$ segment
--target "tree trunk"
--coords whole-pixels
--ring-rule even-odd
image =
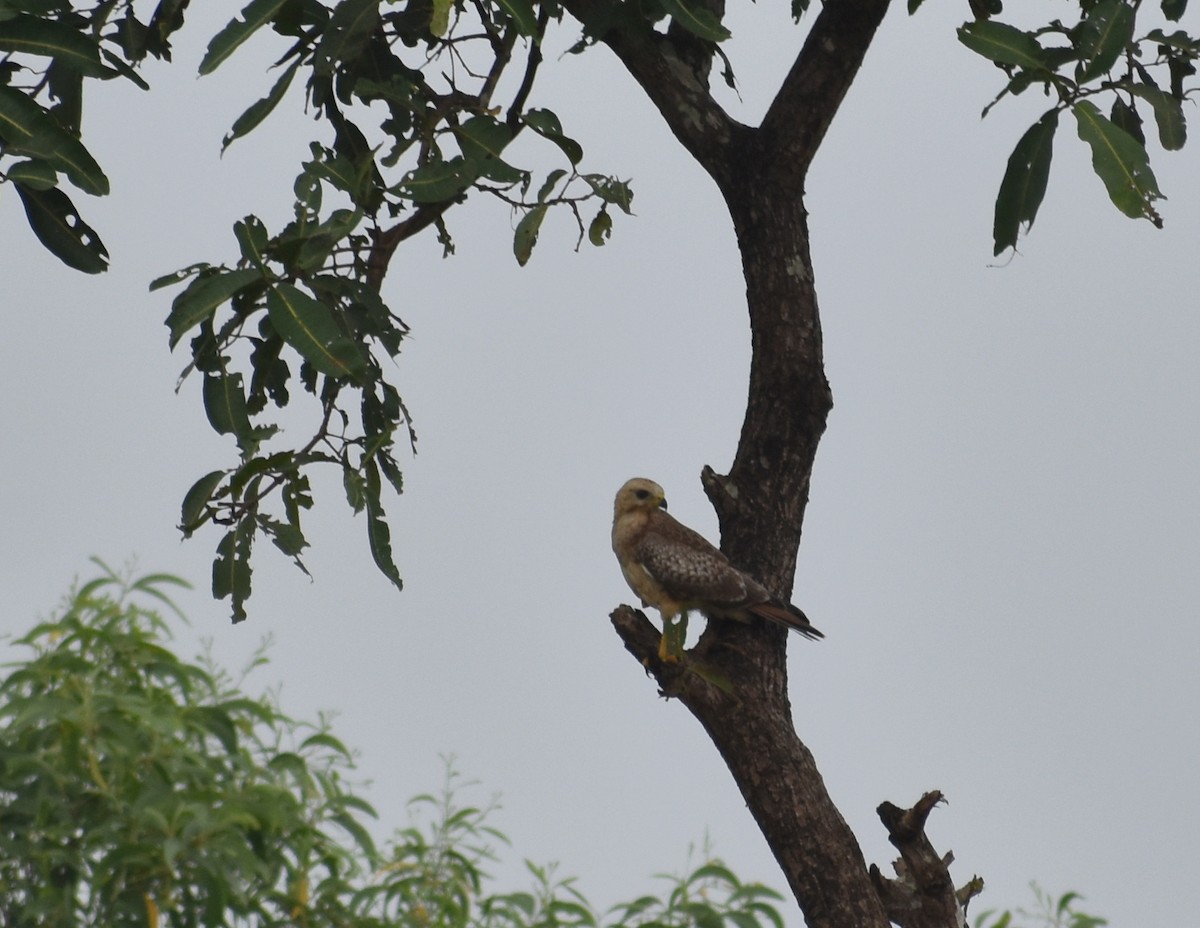
[[[742,258],[752,339],[752,355],[747,410],[734,462],[726,477],[704,468],[701,479],[720,520],[722,551],[784,600],[790,596],[813,463],[833,400],[823,367],[821,325],[811,263],[804,197],[806,173],[887,9],[889,0],[825,0],[789,73],[759,128],[745,127],[728,116],[707,91],[711,52],[673,27],[665,35],[624,21],[601,36],[653,101],[679,141],[717,182],[732,217]],[[941,797],[933,791],[908,811],[884,802],[877,811],[901,857],[894,880],[867,866],[855,838],[828,795],[813,758],[795,732],[787,690],[786,631],[776,626],[710,621],[697,646],[677,665],[658,661],[659,632],[642,613],[622,605],[611,617],[628,650],[654,675],[664,695],[678,698],[704,727],[729,768],[812,928],[883,928],[892,921],[906,928],[959,928],[969,890],[956,894],[944,859],[935,854],[923,831],[925,819]],[[596,23],[605,0],[565,0],[564,6],[581,21]],[[699,0],[717,17],[724,11],[721,0]]]

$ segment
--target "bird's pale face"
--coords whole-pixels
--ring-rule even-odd
[[[665,494],[661,486],[654,481],[644,478],[634,478],[627,481],[618,491],[615,502],[615,511],[618,517],[625,514],[637,512],[649,512],[657,508],[666,508]]]

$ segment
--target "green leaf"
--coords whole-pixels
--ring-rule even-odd
[[[1006,24],[989,20],[975,20],[959,28],[957,34],[960,42],[973,51],[999,64],[1014,65],[1033,70],[1046,69],[1045,51],[1033,35]]]
[[[272,21],[289,0],[251,0],[238,17],[230,21],[211,41],[199,67],[199,75],[209,74],[222,64],[238,47],[250,38],[252,34],[263,26]]]
[[[1145,217],[1157,227],[1161,227],[1163,220],[1153,205],[1154,201],[1162,198],[1144,147],[1100,113],[1094,104],[1087,100],[1074,103],[1073,110],[1077,121],[1079,138],[1091,146],[1093,168],[1104,184],[1114,205],[1126,215],[1134,218]]]
[[[1142,127],[1142,120],[1135,108],[1128,104],[1118,95],[1114,100],[1112,109],[1110,113],[1110,118],[1115,125],[1127,132],[1140,143],[1145,145],[1145,136]]]
[[[531,0],[496,0],[498,6],[505,11],[515,24],[520,35],[527,37],[535,37],[538,33],[538,27],[537,18]]]
[[[445,35],[449,28],[450,15],[453,5],[453,0],[432,0],[432,14],[429,29],[433,35],[440,38]]]
[[[241,251],[242,257],[247,261],[262,269],[264,262],[264,252],[269,241],[269,235],[263,223],[255,216],[249,215],[234,225],[233,230]]]
[[[199,262],[154,279],[150,284],[148,289],[152,292],[167,287],[176,285],[190,277],[208,269],[212,266],[206,262]]]
[[[85,192],[94,195],[106,195],[109,191],[109,181],[85,147],[59,124],[50,113],[25,94],[6,86],[0,86],[0,139],[7,142],[12,152],[31,155],[42,158],[67,175],[71,182]]]
[[[1152,84],[1141,82],[1126,82],[1123,86],[1132,94],[1145,100],[1152,106],[1158,131],[1160,144],[1166,151],[1180,150],[1186,143],[1187,132],[1186,121],[1180,100]]]
[[[195,482],[185,495],[181,507],[181,529],[187,538],[206,520],[205,509],[213,494],[225,476],[226,471],[218,470],[207,474]]]
[[[112,77],[117,73],[101,64],[98,43],[87,34],[57,21],[28,15],[19,15],[6,21],[0,32],[0,51],[31,54],[51,58],[79,73],[91,77]]]
[[[924,0],[908,0],[907,6],[907,10],[910,15],[914,14],[922,4]]]
[[[707,41],[720,42],[730,37],[731,33],[708,7],[694,6],[686,0],[662,0],[663,9],[670,15],[675,22],[692,34]]]
[[[308,545],[298,524],[283,522],[265,517],[259,517],[259,523],[269,536],[278,549],[284,554],[294,559],[296,564],[307,574],[307,569],[299,559],[299,555]]]
[[[340,66],[351,62],[360,55],[364,46],[379,22],[379,0],[341,0],[333,11],[314,54],[313,67],[317,73],[330,74]]]
[[[299,67],[300,62],[296,61],[283,72],[266,96],[248,107],[234,122],[229,133],[223,138],[221,148],[222,154],[233,141],[248,134],[260,125],[276,107],[288,89]]]
[[[240,439],[250,435],[251,426],[248,414],[242,375],[238,373],[229,374],[217,373],[204,376],[202,393],[207,416],[213,429],[219,434],[231,434]]]
[[[43,190],[27,187],[18,183],[15,188],[22,201],[32,231],[47,249],[70,267],[91,274],[106,271],[108,264],[108,252],[96,232],[84,222],[68,196],[57,187]]]
[[[38,159],[32,159],[14,163],[7,170],[7,179],[15,183],[19,183],[30,189],[39,190],[46,190],[57,186],[58,177],[57,173],[49,163]]]
[[[1164,15],[1169,21],[1178,21],[1186,10],[1187,4],[1187,0],[1162,0],[1161,4],[1161,8]]]
[[[525,174],[502,160],[501,154],[513,138],[513,132],[504,124],[489,116],[480,115],[471,118],[454,130],[469,170],[477,176],[482,175],[501,183],[516,183],[524,178]]]
[[[584,174],[583,179],[604,202],[616,205],[627,215],[632,215],[632,202],[633,194],[627,183],[598,174]]]
[[[172,350],[184,335],[204,321],[212,317],[218,307],[246,288],[263,280],[261,272],[256,268],[249,268],[224,272],[198,277],[190,283],[186,289],[174,298],[166,323],[170,330],[169,346]]]
[[[551,141],[559,147],[573,165],[577,165],[582,159],[583,151],[579,143],[563,134],[561,122],[555,113],[548,109],[533,109],[526,112],[522,117],[523,122],[537,133]]]
[[[431,161],[419,166],[405,176],[400,185],[408,197],[417,203],[436,203],[452,200],[462,194],[478,178],[478,171],[462,157],[456,157],[446,161]]]
[[[1053,140],[1058,123],[1058,110],[1050,110],[1020,138],[1009,159],[996,201],[994,220],[994,254],[998,255],[1009,248],[1015,247],[1023,223],[1027,231],[1032,225],[1045,194],[1051,164]]]
[[[518,224],[515,231],[513,250],[519,265],[523,266],[527,263],[536,244],[540,227],[548,209],[548,205],[542,204],[528,211]]]
[[[246,619],[245,603],[251,594],[251,580],[252,572],[250,562],[253,538],[251,525],[239,522],[226,534],[218,545],[213,566],[212,592],[215,599],[231,598],[232,619],[235,624]]]
[[[1115,64],[1132,40],[1136,14],[1133,8],[1121,0],[1100,0],[1088,13],[1081,26],[1078,43],[1080,54],[1085,61],[1076,78],[1081,83],[1107,73]]]
[[[318,371],[327,375],[359,380],[366,371],[366,363],[354,342],[342,333],[328,307],[292,285],[281,283],[269,289],[267,296],[267,304],[270,321],[281,337]]]
[[[596,215],[588,227],[588,238],[592,245],[599,247],[604,245],[611,236],[612,220],[606,208],[602,208]]]
[[[368,459],[365,464],[365,500],[366,504],[368,540],[373,559],[381,572],[399,589],[403,588],[402,580],[394,563],[391,547],[390,532],[380,498],[381,482],[379,470],[374,460]]]

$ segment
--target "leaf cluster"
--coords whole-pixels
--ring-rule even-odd
[[[166,645],[167,627],[161,617],[142,604],[148,596],[169,604],[165,589],[182,581],[156,574],[129,583],[109,570],[77,591],[57,619],[41,623],[15,643],[31,650],[33,656],[9,667],[0,689],[0,921],[8,925],[113,926],[157,924],[161,913],[170,913],[173,925],[286,924],[299,903],[298,886],[311,886],[309,906],[319,904],[330,917],[347,909],[341,900],[375,849],[360,819],[374,812],[344,785],[350,754],[327,729],[299,724],[283,714],[270,699],[248,697],[217,670],[180,660]]]
[[[29,226],[41,243],[68,266],[90,274],[106,270],[109,255],[98,233],[85,222],[62,182],[92,196],[107,196],[110,186],[104,171],[80,138],[86,81],[124,79],[148,90],[136,67],[148,56],[170,59],[170,37],[182,24],[187,0],[160,0],[145,24],[135,16],[133,0],[117,0],[81,5],[67,0],[0,0],[0,185],[12,183],[25,210]]]
[[[581,242],[603,245],[612,230],[611,209],[630,213],[632,194],[625,181],[580,170],[584,152],[550,109],[529,106],[546,28],[563,14],[557,4],[516,0],[415,0],[384,4],[376,0],[253,0],[210,41],[199,73],[213,73],[256,35],[272,33],[286,41],[273,85],[236,120],[222,145],[227,146],[258,128],[281,102],[295,98],[318,117],[319,132],[293,184],[293,219],[276,231],[249,215],[233,227],[240,257],[223,265],[201,262],[155,281],[152,287],[187,284],[174,300],[167,320],[172,348],[188,338],[192,356],[183,376],[201,375],[205,408],[211,427],[239,444],[239,465],[202,476],[185,496],[181,524],[186,536],[208,523],[225,527],[214,564],[213,594],[230,599],[235,622],[246,617],[254,541],[264,536],[300,566],[306,542],[300,516],[312,503],[308,473],[319,463],[339,467],[348,504],[357,513],[365,511],[370,552],[381,571],[399,588],[382,493],[385,484],[399,494],[403,481],[395,452],[398,434],[415,450],[415,437],[405,405],[388,376],[408,329],[381,296],[382,283],[397,246],[423,230],[434,228],[446,254],[454,250],[446,213],[473,195],[499,200],[516,218],[512,251],[521,265],[529,260],[547,214],[557,208],[573,216]],[[317,401],[316,429],[300,444],[283,444],[277,424],[263,418],[269,406],[284,409],[302,391]],[[519,137],[542,141],[560,165],[540,175],[510,155]],[[302,99],[288,95],[294,83],[302,86]]]
[[[1025,29],[991,18],[1003,12],[1001,3],[973,4],[978,17],[958,30],[959,41],[1003,70],[1008,80],[998,95],[984,110],[984,116],[1000,99],[1038,87],[1054,104],[1022,135],[1009,159],[996,201],[993,237],[995,255],[1015,247],[1021,230],[1031,228],[1046,192],[1059,114],[1071,112],[1079,138],[1089,146],[1094,170],[1114,205],[1125,215],[1163,224],[1155,202],[1163,198],[1150,163],[1144,121],[1147,110],[1154,120],[1158,145],[1167,152],[1183,148],[1187,136],[1183,104],[1193,93],[1200,38],[1168,24],[1181,20],[1188,0],[1162,0],[1157,11],[1139,0],[1079,0],[1075,22],[1053,21],[1036,29]]]
[[[1108,923],[1106,919],[1080,912],[1075,905],[1084,898],[1073,891],[1056,898],[1035,883],[1031,886],[1036,905],[1033,910],[1021,909],[999,911],[991,910],[983,912],[975,920],[975,928],[1100,928]]]
[[[297,722],[283,713],[271,697],[254,697],[209,662],[186,662],[170,650],[168,624],[150,606],[173,606],[167,591],[183,582],[164,574],[128,579],[103,566],[104,574],[75,591],[59,617],[40,623],[15,643],[32,654],[8,666],[0,683],[0,922],[6,925],[115,928],[163,924],[199,926],[272,925],[455,928],[782,928],[778,893],[742,880],[711,858],[682,877],[667,877],[664,896],[646,895],[599,915],[569,879],[558,879],[553,868],[528,864],[533,883],[528,891],[495,893],[485,870],[507,838],[488,823],[495,806],[465,806],[457,799],[465,785],[449,763],[442,791],[411,800],[412,822],[378,847],[368,827],[375,811],[347,784],[353,758],[327,725]]]

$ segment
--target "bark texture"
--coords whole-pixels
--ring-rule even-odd
[[[804,189],[808,168],[858,70],[890,0],[826,0],[761,126],[751,128],[732,119],[708,93],[712,50],[673,27],[664,34],[627,19],[613,20],[608,0],[566,0],[564,6],[611,48],[657,108],[677,139],[714,179],[728,206],[741,252],[752,335],[752,357],[746,414],[735,458],[727,476],[705,467],[701,480],[720,520],[722,548],[730,559],[786,599],[791,589],[814,458],[833,401],[823,366],[821,326],[810,256]],[[893,922],[907,928],[948,928],[962,924],[962,903],[948,877],[948,859],[935,854],[924,835],[924,822],[941,794],[931,793],[909,811],[884,803],[879,812],[900,855],[894,880],[866,865],[857,841],[828,795],[811,754],[795,732],[787,689],[786,630],[713,621],[683,665],[661,665],[656,654],[660,634],[641,612],[622,605],[611,618],[626,647],[656,679],[664,695],[678,698],[704,727],[727,764],[812,928],[881,928]],[[723,0],[708,0],[706,5],[719,17]]]

